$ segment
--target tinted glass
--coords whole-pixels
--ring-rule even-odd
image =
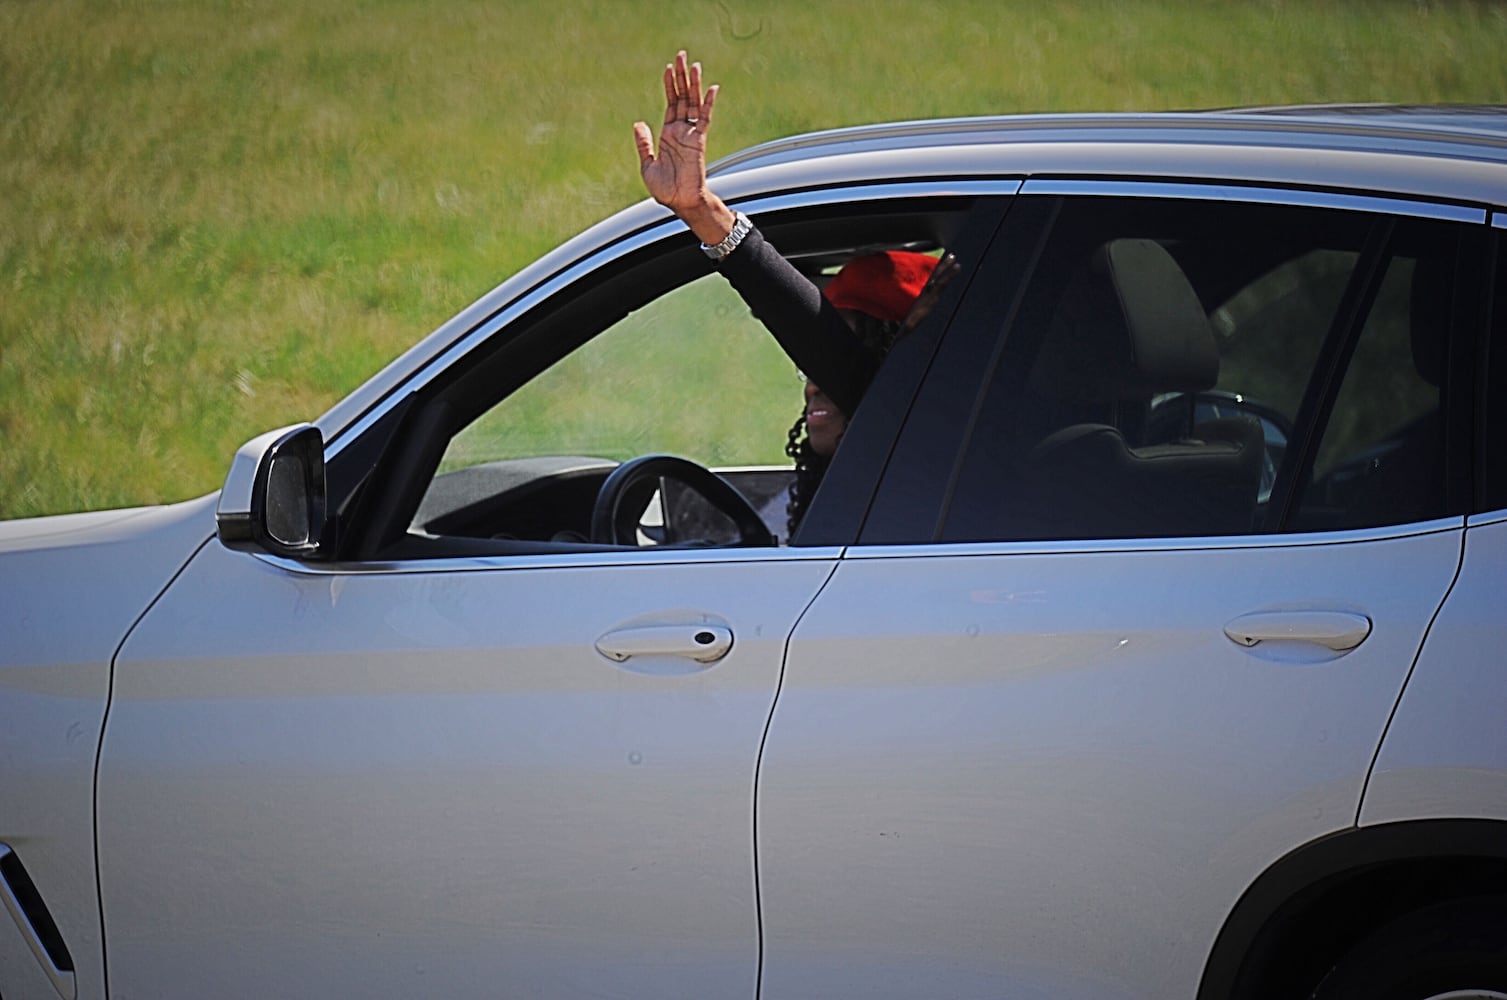
[[[1342,211],[1178,200],[1082,198],[1067,200],[1028,283],[988,387],[941,536],[948,541],[1195,536],[1362,526],[1433,516],[1443,504],[1440,404],[1451,261],[1430,236],[1440,226]]]
[[[1387,525],[1427,519],[1445,514],[1443,388],[1447,366],[1453,275],[1445,226],[1408,221],[1400,224],[1391,239],[1381,275],[1327,419],[1288,530],[1320,530]]]
[[[1485,401],[1487,421],[1482,441],[1483,497],[1479,509],[1485,511],[1507,510],[1507,446],[1502,445],[1507,439],[1507,228],[1502,228],[1500,214],[1499,224],[1493,235],[1494,289],[1490,306],[1490,334]]]

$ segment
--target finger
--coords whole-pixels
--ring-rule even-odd
[[[652,137],[652,133],[649,127],[644,121],[635,122],[633,127],[636,146],[641,163],[641,171],[654,161],[654,155]]]
[[[703,134],[709,127],[711,122],[713,109],[717,96],[720,90],[720,85],[712,85],[707,91],[699,111],[700,127]]]
[[[693,114],[698,113],[702,100],[702,65],[697,62],[690,66],[687,95],[688,102]]]
[[[663,79],[667,106],[675,104],[676,96],[674,82],[674,67],[670,64],[666,64]]]
[[[686,59],[686,54],[683,50],[677,53],[672,69],[672,88],[674,96],[667,109],[666,124],[682,120],[690,114],[686,96],[689,86],[689,77]]]

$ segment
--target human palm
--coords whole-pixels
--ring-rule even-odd
[[[674,210],[696,207],[706,201],[706,141],[718,88],[712,85],[703,95],[700,63],[688,65],[685,51],[680,51],[673,64],[666,66],[664,74],[666,110],[659,136],[657,156],[648,124],[637,122],[634,128],[643,181],[651,197]]]

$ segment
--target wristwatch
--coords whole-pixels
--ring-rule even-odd
[[[727,236],[716,245],[700,244],[702,251],[714,262],[720,262],[737,248],[752,229],[752,222],[743,212],[736,212],[734,226]]]

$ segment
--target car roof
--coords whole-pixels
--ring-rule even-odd
[[[1356,104],[1255,107],[1183,112],[1036,114],[921,120],[858,126],[809,133],[760,144],[715,161],[707,171],[712,178],[782,164],[852,153],[924,146],[945,157],[948,148],[1055,142],[1089,145],[1102,143],[1187,144],[1366,152],[1400,152],[1507,163],[1507,106],[1457,105],[1423,106]]]

